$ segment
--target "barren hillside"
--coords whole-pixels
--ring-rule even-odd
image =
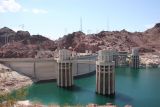
[[[98,50],[108,48],[112,48],[116,49],[120,51],[128,51],[133,47],[140,47],[140,51],[143,52],[153,52],[160,51],[160,23],[157,23],[153,28],[149,29],[144,32],[129,32],[125,30],[117,31],[101,31],[100,33],[94,34],[89,34],[87,35],[82,32],[74,32],[71,34],[66,35],[61,38],[57,40],[53,41],[41,35],[32,35],[27,31],[18,31],[16,32],[6,27],[0,29],[0,57],[8,57],[6,58],[17,57],[21,58],[24,57],[35,57],[35,56],[39,50],[49,50],[53,51],[58,48],[56,47],[62,48],[71,49],[78,52],[85,52],[85,50],[93,50],[91,51],[95,52]]]

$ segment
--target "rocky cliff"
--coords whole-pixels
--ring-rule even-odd
[[[39,35],[29,35],[31,34],[27,31],[19,31],[15,32],[12,30],[6,27],[5,27],[1,29],[0,30],[0,57],[5,58],[13,58],[13,57],[17,58],[34,57],[37,53],[37,51],[42,50],[55,50],[57,48],[55,42],[43,36]]]
[[[70,34],[66,35],[65,35],[57,40],[53,41],[41,35],[32,35],[27,31],[18,31],[16,32],[6,27],[0,29],[0,57],[9,57],[7,58],[16,57],[22,58],[25,57],[35,57],[35,56],[39,50],[49,50],[53,51],[58,48],[56,47],[62,48],[71,49],[78,52],[85,52],[85,50],[92,50],[94,53],[98,50],[108,48],[112,48],[116,49],[120,51],[127,51],[131,50],[132,47],[140,47],[140,51],[143,52],[153,52],[160,51],[160,23],[157,23],[154,27],[143,32],[129,32],[125,30],[117,31],[102,31],[96,34],[86,34],[82,32],[74,32]]]
[[[75,32],[71,34],[66,35],[62,38],[58,40],[60,47],[64,47],[67,48],[72,47],[73,50],[80,52],[85,52],[86,48],[87,50],[91,50],[94,52],[101,49],[108,48],[112,48],[116,49],[120,51],[130,51],[132,47],[140,47],[140,51],[143,52],[151,52],[160,51],[160,22],[153,27],[154,28],[149,29],[144,32],[129,32],[125,30],[117,31],[101,31],[100,33],[94,34],[89,34],[87,35],[81,32]]]

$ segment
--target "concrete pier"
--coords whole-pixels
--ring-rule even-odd
[[[98,94],[107,95],[114,95],[115,93],[115,71],[114,73],[115,69],[115,62],[113,60],[113,56],[112,51],[104,50],[102,50],[98,52],[98,61],[96,61],[96,91]]]
[[[69,87],[73,85],[73,79],[72,66],[72,62],[70,61],[64,61],[66,62],[62,61],[64,62],[58,62],[58,72],[57,85],[61,87]]]
[[[139,68],[139,61],[140,63],[139,58],[139,49],[138,48],[134,48],[132,49],[131,60],[131,67],[136,69]]]
[[[69,50],[63,49],[59,51],[59,57],[57,61],[58,65],[58,71],[57,75],[58,73],[57,81],[57,85],[61,87],[71,87],[73,84],[73,80],[72,65],[72,61],[73,61],[71,56],[71,52]]]

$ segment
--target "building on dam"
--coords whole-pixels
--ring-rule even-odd
[[[57,61],[58,67],[58,71],[57,75],[58,73],[57,81],[57,85],[61,87],[69,87],[73,85],[73,78],[72,63],[72,55],[71,51],[64,49],[60,50],[59,51],[59,57]]]
[[[124,51],[119,51],[118,54],[118,66],[123,67],[128,65],[127,60],[128,52]]]
[[[100,50],[98,53],[98,60],[96,62],[96,91],[98,94],[107,95],[114,95],[115,93],[115,62],[113,60],[113,51],[109,50]]]
[[[113,56],[113,60],[115,63],[115,67],[118,67],[118,61],[119,55],[117,51],[116,50],[112,50],[111,52]]]
[[[131,58],[131,67],[133,68],[137,68],[135,69],[139,68],[139,61],[140,63],[139,56],[139,48],[134,48],[132,49]]]

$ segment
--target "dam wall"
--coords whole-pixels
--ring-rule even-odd
[[[57,73],[56,74],[57,70],[57,64],[56,60],[55,60],[51,58],[40,59],[28,58],[13,58],[11,59],[0,59],[0,62],[9,67],[13,70],[14,70],[20,73],[30,77],[31,78],[36,81],[45,80],[56,79]]]
[[[7,66],[13,70],[14,70],[20,73],[30,77],[31,78],[35,81],[47,80],[56,79],[57,79],[57,68],[58,70],[57,61],[53,58],[21,58],[3,58],[5,59],[0,59],[0,63],[2,63]],[[73,68],[72,66],[73,75],[76,76],[82,75],[95,71],[95,64],[93,63],[87,63],[89,62],[84,60],[92,60],[96,57],[92,57],[88,56],[90,57],[82,58],[80,57],[73,61]],[[81,59],[81,61],[76,61],[79,59]]]

